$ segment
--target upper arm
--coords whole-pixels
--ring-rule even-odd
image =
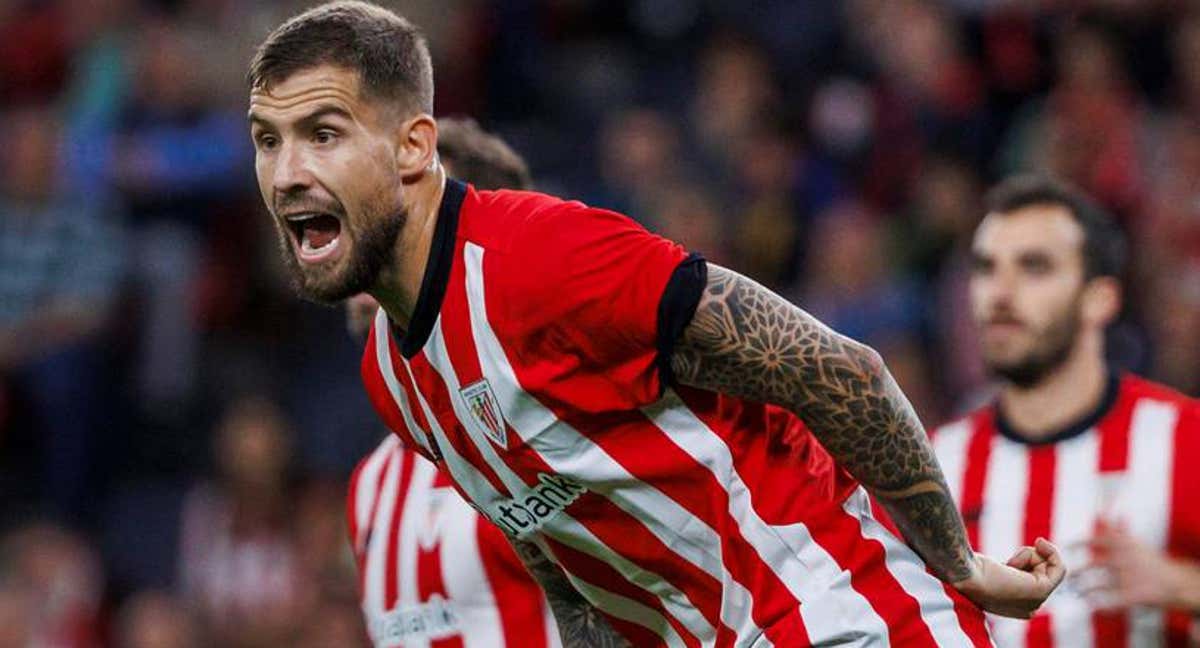
[[[673,349],[670,363],[675,379],[683,384],[777,405],[797,411],[822,399],[822,386],[849,381],[872,381],[882,369],[878,357],[870,348],[837,333],[804,311],[768,289],[735,272],[709,263],[707,281],[694,314]]]
[[[874,489],[907,488],[910,467],[932,469],[937,466],[917,417],[874,350],[837,333],[785,299],[740,274],[709,263],[706,287],[693,317],[684,330],[671,355],[670,364],[677,382],[750,400],[779,405],[795,413],[838,462]]]

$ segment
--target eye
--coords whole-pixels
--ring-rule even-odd
[[[317,130],[314,134],[314,141],[318,144],[328,144],[334,141],[337,136],[337,132],[331,129],[325,128]]]
[[[278,146],[278,138],[270,133],[261,133],[256,137],[256,141],[259,148],[263,150],[272,150]]]
[[[1035,257],[1022,260],[1022,267],[1026,273],[1035,276],[1042,276],[1050,274],[1053,269],[1053,265],[1050,260],[1043,257]]]

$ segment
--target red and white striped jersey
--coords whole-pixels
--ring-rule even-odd
[[[1181,557],[1200,558],[1200,433],[1195,401],[1142,379],[1126,375],[1111,379],[1104,402],[1091,416],[1039,443],[1027,443],[1014,434],[993,405],[935,431],[932,440],[952,492],[961,509],[971,543],[979,551],[1002,559],[1041,535],[1059,546],[1069,570],[1078,570],[1091,560],[1085,545],[1100,522],[1122,523],[1144,543]],[[1093,647],[1186,646],[1190,620],[1185,614],[1146,609],[1123,613],[1094,613],[1080,593],[1081,583],[1070,577],[1054,593],[1032,621],[992,618],[993,639],[1001,647]]]
[[[403,442],[439,463],[474,506],[511,536],[535,543],[562,568],[575,587],[637,646],[990,646],[981,612],[931,575],[916,554],[872,517],[865,491],[832,461],[795,416],[784,409],[670,385],[659,362],[694,310],[704,284],[704,263],[669,241],[653,236],[624,216],[530,192],[481,191],[448,180],[422,290],[407,331],[397,334],[381,311],[364,354],[363,374],[372,403]]]
[[[359,572],[361,605],[372,641],[377,647],[486,648],[520,647],[559,648],[557,626],[540,589],[500,531],[477,514],[450,485],[448,478],[433,464],[401,446],[396,436],[390,434],[356,469],[350,481],[347,514],[350,536]]]

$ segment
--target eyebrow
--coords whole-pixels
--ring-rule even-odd
[[[296,123],[301,125],[313,122],[327,116],[337,116],[352,121],[353,117],[350,112],[341,106],[329,104],[325,104],[318,107],[308,114],[298,119]],[[249,122],[258,124],[265,127],[269,127],[273,125],[270,121],[256,114],[252,108],[247,114],[247,118]]]

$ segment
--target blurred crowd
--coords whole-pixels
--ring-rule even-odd
[[[0,647],[355,646],[365,641],[356,604],[357,579],[344,537],[344,479],[382,434],[358,383],[358,343],[346,333],[341,312],[299,302],[289,291],[255,187],[242,75],[254,45],[276,24],[309,3],[233,0],[0,0],[0,470]],[[526,156],[540,189],[616,210],[776,289],[838,329],[879,349],[930,427],[988,394],[965,303],[966,253],[987,185],[1015,170],[1044,169],[1082,186],[1117,214],[1135,246],[1125,314],[1110,342],[1113,361],[1195,395],[1200,389],[1200,70],[1200,14],[1185,0],[494,0],[408,0],[388,3],[426,29],[435,57],[438,114],[470,114]]]

